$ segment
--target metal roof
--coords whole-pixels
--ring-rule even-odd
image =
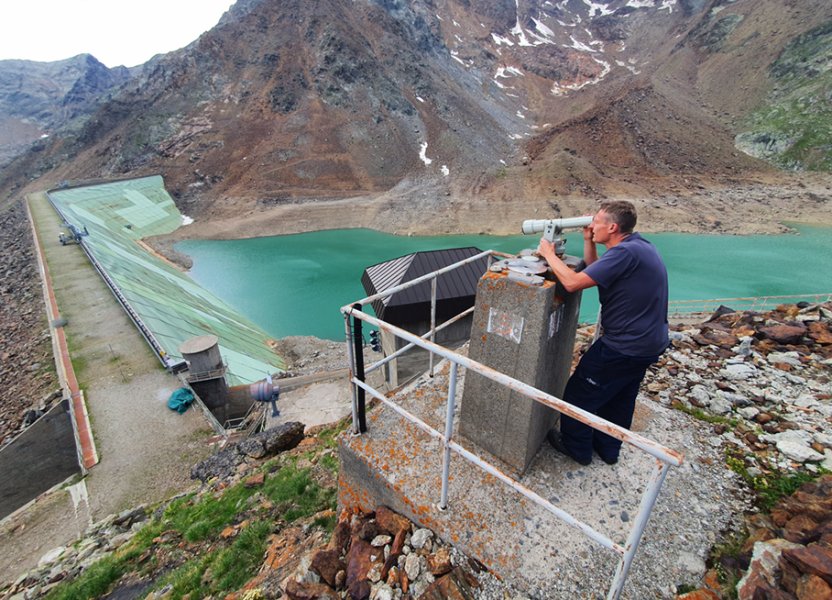
[[[472,247],[417,252],[384,262],[366,268],[362,276],[362,283],[368,295],[374,295],[480,253],[480,249]],[[437,281],[437,302],[448,300],[475,296],[478,282],[487,269],[488,257],[482,259],[440,276]],[[431,282],[427,281],[372,303],[378,317],[382,318],[386,308],[429,303],[431,294]]]

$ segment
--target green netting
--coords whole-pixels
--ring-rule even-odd
[[[50,198],[66,220],[82,231],[85,226],[90,234],[83,238],[85,245],[116,285],[167,355],[175,359],[182,359],[178,347],[186,340],[195,336],[210,334],[218,336],[222,355],[228,366],[228,382],[232,385],[253,382],[284,367],[283,360],[270,349],[268,335],[218,298],[198,285],[180,270],[146,250],[139,242],[140,238],[169,233],[182,226],[182,216],[166,191],[161,176],[143,178],[49,192]]]

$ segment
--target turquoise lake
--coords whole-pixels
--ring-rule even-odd
[[[344,338],[344,324],[338,308],[366,296],[360,281],[363,270],[368,266],[417,251],[469,246],[515,253],[522,249],[536,247],[538,238],[531,236],[479,236],[403,237],[362,229],[351,229],[229,241],[191,240],[177,244],[176,249],[191,256],[194,263],[190,275],[197,282],[226,301],[273,336],[308,335],[336,340]],[[832,291],[832,228],[800,226],[798,234],[767,236],[736,236],[663,233],[645,235],[660,251],[668,267],[671,300],[701,299],[825,293]],[[594,322],[598,310],[597,291],[584,291],[581,320]],[[582,248],[580,233],[568,236],[567,253],[580,255]]]

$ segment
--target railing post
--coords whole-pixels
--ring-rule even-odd
[[[449,472],[451,452],[451,448],[450,444],[453,433],[453,420],[454,416],[458,365],[456,362],[451,361],[447,403],[446,422],[445,426],[444,447],[441,496],[439,508],[444,511],[447,507],[448,501]]]
[[[349,367],[350,387],[352,399],[352,409],[353,433],[357,434],[360,433],[360,429],[358,415],[358,409],[357,394],[358,386],[352,382],[356,367],[353,347],[352,330],[350,324],[350,317],[349,313],[344,313],[345,329],[345,339],[349,363]]]
[[[623,588],[627,575],[653,507],[655,503],[669,469],[669,465],[657,459],[653,474],[643,495],[637,516],[624,547],[624,553],[616,571],[614,578],[607,596],[607,600],[618,600]]]
[[[431,284],[431,309],[430,332],[430,341],[435,343],[436,319],[437,283],[437,277],[433,277]],[[434,353],[431,351],[429,355],[429,375],[432,379],[434,375]]]
[[[357,317],[353,317],[354,364],[355,368],[354,376],[361,382],[365,382],[363,347],[362,320]],[[356,405],[358,433],[362,433],[366,432],[365,395],[364,389],[359,387],[357,390],[357,400]],[[353,305],[354,309],[360,311],[362,307],[359,303]]]

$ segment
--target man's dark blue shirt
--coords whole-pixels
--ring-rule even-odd
[[[659,356],[669,344],[667,317],[668,291],[668,280],[666,268],[656,248],[637,233],[633,233],[606,252],[583,271],[597,283],[602,310],[601,321],[604,342],[612,349],[628,356],[637,357]]]

